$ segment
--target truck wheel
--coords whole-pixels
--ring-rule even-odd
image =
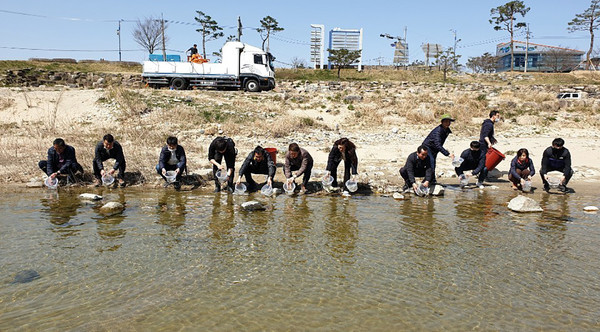
[[[251,79],[250,79],[246,81],[245,85],[245,89],[250,92],[258,92],[260,89],[259,85],[257,80]]]
[[[171,83],[171,86],[176,90],[183,90],[187,89],[187,85],[188,85],[187,81],[183,78],[181,78],[177,77],[179,78],[174,78]]]

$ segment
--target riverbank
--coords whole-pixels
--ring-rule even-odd
[[[207,152],[210,143],[217,135],[226,135],[233,138],[239,151],[235,166],[238,170],[246,155],[257,145],[278,148],[277,160],[281,163],[289,143],[296,142],[311,153],[315,161],[315,174],[325,169],[328,152],[339,137],[348,137],[357,145],[359,181],[374,193],[388,193],[398,190],[402,183],[397,172],[431,129],[438,125],[440,114],[449,113],[458,120],[451,125],[452,132],[445,144],[446,149],[457,154],[468,148],[470,141],[478,139],[480,125],[492,108],[500,110],[504,120],[496,126],[497,146],[507,157],[489,177],[500,180],[499,186],[511,186],[506,180],[510,161],[518,149],[527,148],[539,172],[542,151],[557,137],[562,137],[571,152],[575,174],[570,185],[576,188],[600,182],[600,100],[595,97],[595,86],[523,86],[487,84],[459,84],[334,82],[308,83],[288,81],[279,83],[274,91],[263,93],[247,93],[240,91],[176,91],[111,87],[104,89],[74,89],[66,87],[28,88],[0,88],[0,127],[2,131],[0,155],[0,182],[7,188],[21,187],[33,181],[41,181],[43,174],[37,167],[37,162],[44,158],[54,138],[61,137],[76,148],[78,160],[87,172],[91,172],[94,146],[105,133],[112,133],[123,146],[127,161],[127,171],[137,176],[131,184],[149,187],[162,187],[162,181],[154,171],[160,149],[169,135],[176,135],[187,152],[189,173],[197,177],[199,185],[207,184],[205,190],[212,190]],[[443,184],[457,184],[449,158],[439,155],[438,160],[438,181]],[[567,88],[587,91],[585,99],[572,101],[556,100],[556,92]],[[283,181],[283,173],[279,169],[275,181]],[[541,181],[536,175],[533,186],[541,187]]]

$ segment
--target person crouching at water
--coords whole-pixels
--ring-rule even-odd
[[[415,177],[423,177],[424,179],[422,183],[424,187],[429,187],[433,184],[434,172],[432,167],[431,156],[429,155],[427,146],[422,145],[417,148],[417,151],[410,154],[407,159],[405,166],[400,169],[400,174],[405,182],[403,189],[405,191],[410,188],[417,189]]]
[[[454,154],[452,154],[443,147],[443,145],[448,136],[452,132],[450,129],[450,123],[456,121],[448,114],[444,114],[441,118],[441,122],[439,126],[435,127],[428,135],[425,139],[422,144],[428,148],[428,154],[431,160],[431,166],[434,176],[431,182],[435,182],[435,175],[436,161],[437,155],[440,151],[443,155],[448,156],[452,159],[454,158]]]
[[[342,138],[334,142],[334,145],[329,153],[327,165],[326,169],[333,178],[332,187],[338,187],[337,176],[337,169],[341,161],[344,160],[344,172],[343,187],[346,194],[348,191],[345,184],[350,178],[351,174],[356,177],[357,173],[358,159],[356,153],[356,146],[348,138]]]
[[[117,170],[119,171],[118,178],[119,186],[124,187],[125,185],[124,176],[126,165],[122,147],[114,138],[111,134],[106,134],[101,142],[98,142],[95,149],[95,156],[93,162],[93,168],[95,179],[95,185],[98,186],[101,184],[101,178],[106,174],[114,175]],[[104,169],[103,162],[109,159],[115,159],[114,168],[107,172]]]
[[[483,183],[487,176],[488,172],[487,168],[485,166],[486,156],[480,148],[480,142],[476,141],[472,141],[470,144],[470,148],[463,151],[460,156],[463,160],[462,164],[458,167],[455,167],[456,174],[460,177],[467,170],[472,170],[471,175],[478,176],[477,187],[481,188],[483,187]]]
[[[253,179],[251,174],[262,174],[267,175],[267,179],[266,183],[272,187],[272,181],[276,171],[276,166],[271,157],[261,146],[257,146],[247,157],[240,168],[238,180],[237,179],[236,185],[241,183],[242,174],[244,176],[248,185],[248,191],[251,192],[258,190],[258,185]]]
[[[221,137],[217,137],[210,143],[208,154],[208,158],[213,167],[213,173],[215,185],[214,192],[221,192],[221,186],[220,181],[216,176],[217,171],[227,169],[227,189],[230,193],[234,191],[233,182],[235,167],[235,160],[237,153],[235,147],[235,143],[231,138]],[[225,165],[222,164],[222,159],[225,158]]]
[[[298,177],[302,175],[303,176],[300,193],[302,194],[306,192],[306,187],[310,178],[313,165],[313,159],[309,152],[302,148],[301,149],[297,143],[291,143],[288,148],[288,151],[285,157],[284,173],[288,182],[293,182]]]
[[[39,161],[38,165],[42,171],[44,171],[46,175],[53,179],[61,175],[67,175],[68,181],[75,182],[74,174],[77,172],[84,173],[82,166],[77,163],[75,149],[71,146],[66,144],[62,138],[58,138],[53,141],[53,146],[48,149],[47,154],[47,159]]]
[[[171,136],[166,139],[166,145],[161,150],[158,163],[156,167],[157,173],[167,182],[165,186],[169,184],[165,175],[166,175],[167,171],[174,171],[176,174],[175,182],[173,184],[175,189],[179,190],[181,186],[181,177],[186,168],[186,156],[184,148],[178,144],[178,138]]]
[[[517,151],[516,156],[512,159],[510,167],[508,178],[512,183],[512,188],[516,190],[522,190],[525,183],[525,181],[530,181],[535,173],[534,165],[529,157],[529,153],[526,148],[522,148]]]
[[[564,174],[559,185],[559,190],[563,192],[569,192],[567,185],[574,172],[571,167],[571,156],[569,150],[564,147],[564,140],[561,138],[557,138],[552,141],[552,146],[547,148],[543,153],[540,175],[544,185],[544,190],[548,191],[550,187],[548,181],[547,173],[553,171],[558,171]]]

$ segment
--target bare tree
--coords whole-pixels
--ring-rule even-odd
[[[544,52],[542,55],[540,66],[545,67],[550,71],[555,73],[562,72],[569,72],[576,68],[579,64],[579,58],[577,57],[577,53],[575,53],[566,49],[558,48],[553,48]]]
[[[306,68],[307,66],[307,64],[305,60],[298,57],[292,57],[291,60],[292,68],[296,69],[301,68]]]
[[[525,7],[523,1],[515,0],[516,1],[511,1],[501,6],[491,9],[491,15],[495,15],[489,21],[490,24],[494,24],[494,28],[496,31],[501,30],[505,30],[510,33],[511,53],[511,72],[514,68],[514,33],[515,29],[519,29],[525,27],[527,23],[521,22],[515,23],[515,15],[520,14],[523,18],[530,9],[529,7]]]
[[[134,41],[145,49],[148,50],[149,54],[153,54],[156,49],[161,45],[163,41],[162,38],[163,34],[162,33],[161,20],[150,17],[145,19],[142,21],[138,20],[132,34],[133,34]],[[165,33],[164,38],[164,44],[166,44],[169,39]],[[168,25],[165,22],[164,29],[166,30]]]
[[[265,41],[267,45],[266,51],[269,52],[269,39],[270,35],[276,32],[282,31],[285,29],[279,26],[277,20],[270,16],[267,16],[260,20],[261,27],[255,30],[259,33],[262,40],[262,49],[265,50]]]
[[[210,41],[215,40],[224,36],[224,33],[222,32],[223,28],[219,26],[217,22],[211,18],[211,16],[207,15],[201,11],[196,11],[199,16],[194,18],[201,25],[201,29],[196,29],[196,31],[201,33],[202,37],[202,53],[204,58],[206,58],[206,50],[205,48],[206,42]]]
[[[467,68],[471,69],[475,73],[491,73],[496,70],[498,58],[496,56],[492,56],[490,53],[486,52],[482,56],[476,57],[470,57],[466,64]]]
[[[572,21],[568,23],[569,27],[569,32],[580,31],[589,31],[590,35],[590,46],[588,51],[586,55],[586,68],[588,71],[591,64],[591,55],[593,50],[594,44],[594,31],[597,30],[600,25],[600,0],[591,0],[590,7],[580,14],[576,14],[576,17]]]

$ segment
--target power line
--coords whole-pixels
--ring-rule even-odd
[[[41,18],[54,19],[71,21],[75,21],[98,22],[109,22],[113,23],[121,21],[128,22],[138,22],[135,20],[100,20],[84,18],[62,17],[58,17],[45,15],[33,14],[29,13],[12,11],[4,10],[0,9],[0,12],[11,14]]]
[[[23,50],[38,51],[49,51],[70,52],[117,52],[118,50],[119,49],[103,50],[92,50],[70,49],[52,49],[34,48],[14,47],[4,46],[0,46],[1,49]],[[129,52],[146,51],[143,49],[132,49],[128,50],[120,50],[122,51]]]

